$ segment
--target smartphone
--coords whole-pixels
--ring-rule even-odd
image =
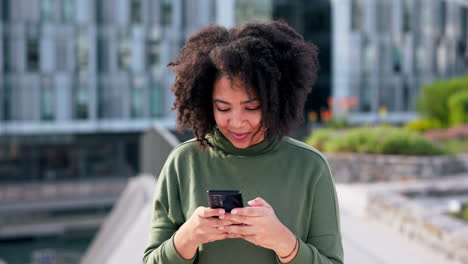
[[[237,190],[207,190],[209,205],[210,208],[224,208],[226,213],[227,212],[231,212],[232,209],[237,208],[241,208],[243,207],[243,203],[242,196],[241,192]]]

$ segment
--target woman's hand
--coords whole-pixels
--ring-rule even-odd
[[[288,256],[287,260],[289,261],[295,257],[297,251],[296,244],[296,237],[287,227],[282,224],[276,216],[273,209],[266,201],[261,198],[257,198],[248,202],[251,207],[239,208],[232,210],[230,214],[226,214],[220,218],[243,224],[241,225],[219,226],[218,229],[227,233],[239,236],[244,239],[256,245],[271,249],[279,256]]]
[[[194,256],[198,247],[202,244],[228,238],[237,238],[241,236],[234,234],[230,234],[217,228],[223,226],[228,226],[234,223],[232,220],[215,218],[214,216],[224,216],[225,212],[224,209],[215,209],[204,207],[198,207],[191,216],[178,230],[174,238],[174,242],[176,249],[183,258],[190,259]]]

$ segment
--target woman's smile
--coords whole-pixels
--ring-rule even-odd
[[[250,133],[237,133],[231,132],[232,136],[233,134],[234,139],[241,141],[242,140],[246,139]]]

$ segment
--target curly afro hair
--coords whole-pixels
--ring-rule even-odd
[[[319,67],[317,46],[304,41],[303,37],[285,22],[280,20],[263,23],[250,23],[229,29],[216,25],[211,25],[203,28],[191,36],[182,48],[181,53],[176,59],[167,65],[177,74],[172,89],[175,95],[173,110],[177,109],[177,124],[179,129],[190,128],[195,135],[200,147],[205,148],[209,143],[205,136],[213,132],[216,127],[213,111],[212,94],[214,83],[220,76],[237,77],[245,84],[246,89],[252,89],[261,103],[262,126],[266,128],[265,137],[281,137],[287,134],[303,122],[303,108],[307,95],[312,89]]]

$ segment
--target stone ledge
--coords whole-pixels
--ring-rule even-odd
[[[468,174],[455,177],[447,177],[442,180],[421,181],[409,183],[391,184],[382,184],[369,187],[367,195],[367,200],[365,210],[366,215],[383,223],[407,237],[417,241],[445,255],[450,258],[463,263],[468,263],[468,223],[447,215],[439,209],[435,207],[428,207],[404,195],[406,194],[418,192],[422,194],[429,191],[468,190]]]
[[[81,197],[90,197],[120,194],[124,189],[129,179],[127,178],[108,178],[110,179],[88,180],[63,182],[16,184],[5,184],[0,187],[0,203],[7,203],[28,201],[47,200]]]
[[[392,155],[380,155],[353,153],[324,153],[330,165],[335,181],[343,183],[356,182],[379,182],[404,181],[414,179],[423,179],[438,178],[444,175],[460,173],[468,171],[468,158],[462,155],[454,156],[447,155],[441,156],[414,156]]]

